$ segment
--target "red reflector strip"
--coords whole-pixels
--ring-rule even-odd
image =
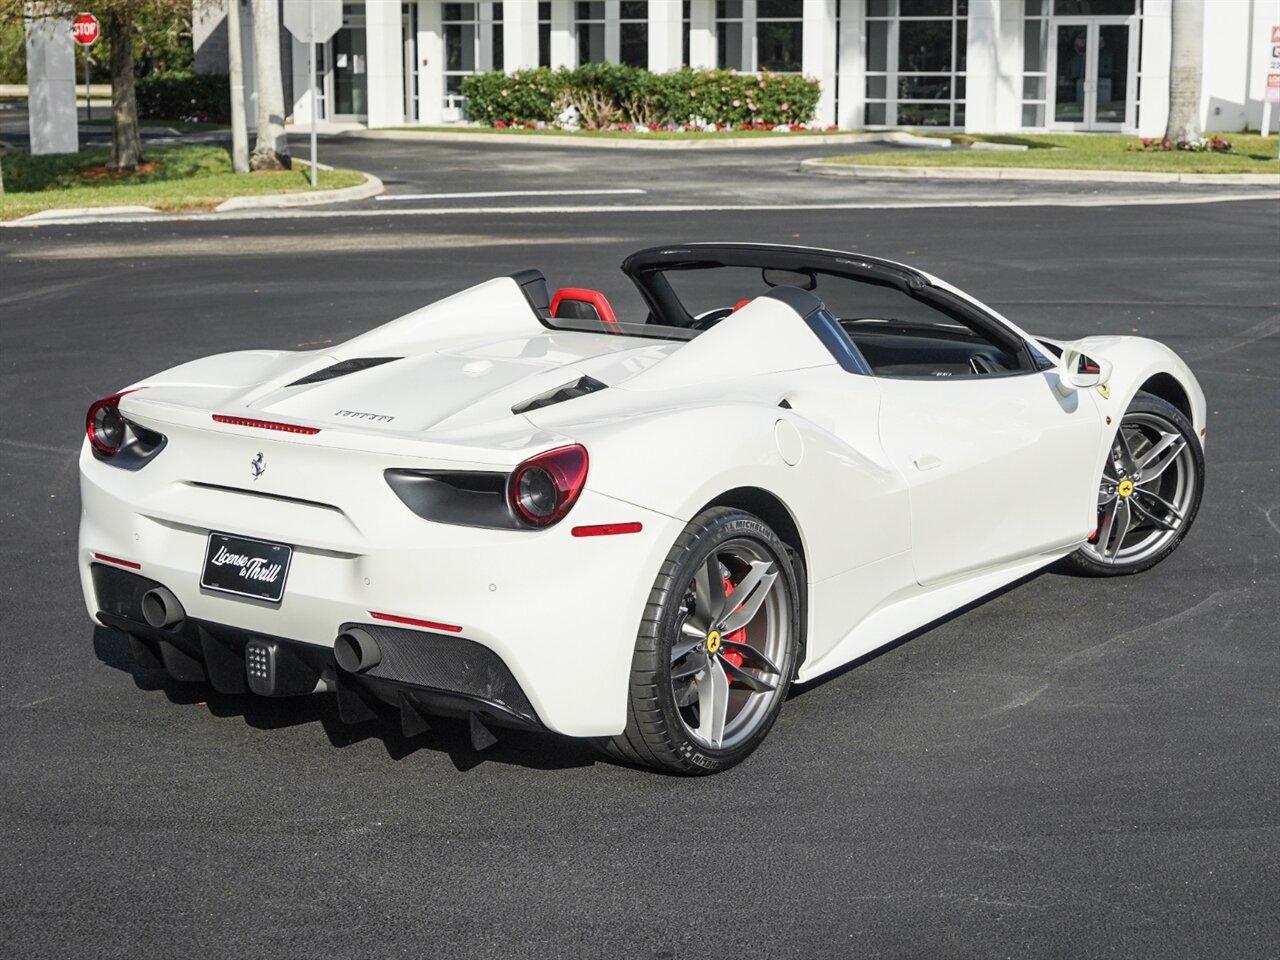
[[[574,527],[571,532],[573,537],[586,537],[607,536],[636,533],[641,532],[643,525],[639,522],[626,522],[622,523],[579,526]]]
[[[212,419],[216,422],[232,425],[272,430],[295,434],[314,435],[319,433],[321,429],[313,427],[227,415],[213,414]]]
[[[113,557],[99,553],[94,553],[93,556],[97,560],[131,569],[141,569],[141,564]]]
[[[455,633],[462,632],[462,627],[454,625],[370,611],[369,615],[376,620],[414,626],[432,630],[440,630]]]

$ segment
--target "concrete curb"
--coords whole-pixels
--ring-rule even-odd
[[[350,187],[319,191],[255,196],[234,197],[213,208],[216,213],[250,209],[298,207],[368,199],[383,193],[385,189],[383,182],[376,176],[366,173],[364,183]],[[325,169],[324,165],[318,165],[318,169]],[[306,163],[295,159],[295,162]]]
[[[212,209],[214,213],[248,210],[293,208],[367,199],[382,194],[386,188],[378,177],[366,173],[364,183],[350,187],[304,193],[233,197]],[[161,211],[147,206],[105,206],[84,208],[54,208],[7,221],[0,221],[0,227],[65,223],[81,223],[110,222],[116,218],[141,216],[159,219],[188,219],[201,213]],[[318,164],[318,169],[333,169],[323,164]],[[295,162],[306,163],[295,158]]]
[[[864,179],[933,179],[956,180],[1126,183],[1170,183],[1224,185],[1280,186],[1280,174],[1206,174],[1030,168],[935,167],[878,166],[854,164],[836,164],[826,159],[814,158],[801,161],[802,172],[815,175]]]
[[[701,139],[679,140],[660,140],[592,138],[550,134],[533,134],[525,135],[482,132],[470,133],[400,130],[393,128],[350,132],[342,136],[363,139],[377,139],[447,143],[469,143],[478,144],[511,143],[523,146],[539,145],[549,147],[579,147],[591,149],[760,149],[794,147],[803,144],[855,144],[881,142],[887,137],[882,133],[813,134],[779,134],[775,137],[727,137],[723,140]]]
[[[159,210],[146,206],[134,205],[80,208],[57,208],[41,211],[8,221],[9,224],[33,224],[90,218],[106,221],[118,216],[147,215],[161,215]]]

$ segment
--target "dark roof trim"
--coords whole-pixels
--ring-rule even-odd
[[[651,247],[632,254],[623,261],[622,270],[634,280],[640,275],[653,271],[708,268],[719,266],[741,266],[802,271],[808,269],[853,279],[871,278],[897,286],[919,289],[929,285],[928,278],[920,272],[904,265],[855,253],[787,245],[739,243],[691,243]]]

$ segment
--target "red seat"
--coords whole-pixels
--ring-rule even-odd
[[[616,316],[604,294],[598,291],[580,288],[559,288],[551,299],[550,310],[553,318],[599,320],[608,332],[621,333]]]

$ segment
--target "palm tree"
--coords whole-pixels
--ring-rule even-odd
[[[1170,77],[1170,104],[1165,139],[1173,143],[1200,139],[1202,134],[1200,117],[1202,78],[1204,0],[1172,0],[1172,35]]]
[[[279,6],[277,0],[252,0],[254,60],[258,101],[256,141],[250,164],[252,170],[277,170],[291,168],[291,162],[284,127],[284,106],[283,85],[280,58],[280,35]]]

